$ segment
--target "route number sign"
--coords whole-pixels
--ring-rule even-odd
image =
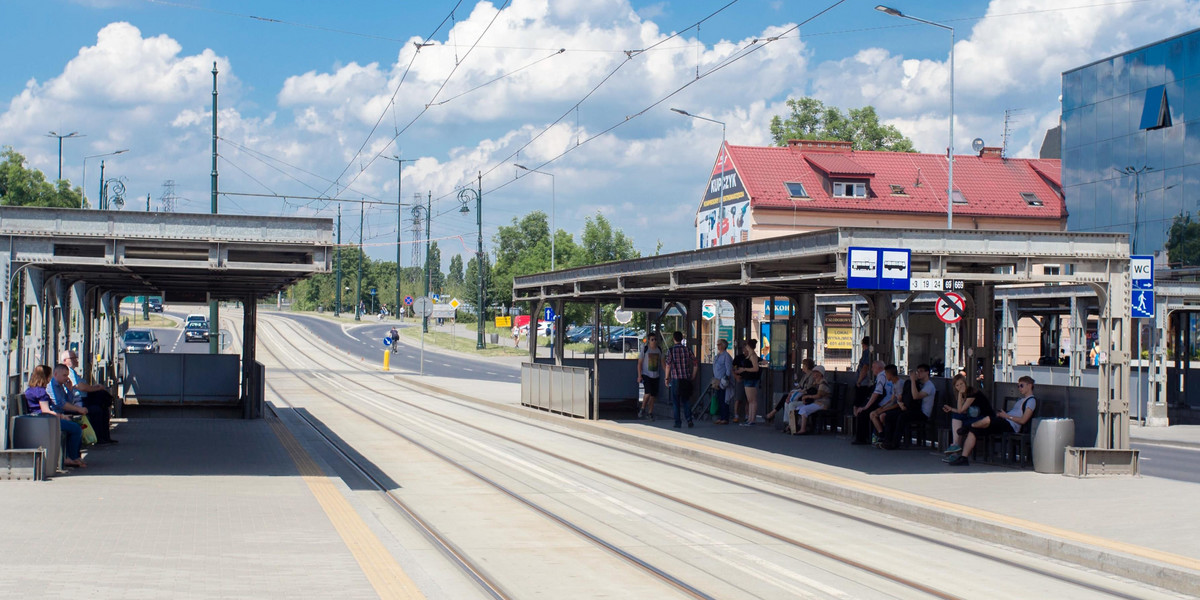
[[[935,305],[935,311],[938,318],[943,322],[947,324],[954,324],[958,322],[962,319],[962,312],[965,308],[965,299],[960,294],[953,292],[945,292],[944,297],[940,297]],[[949,299],[953,306],[946,301]],[[954,307],[957,307],[957,312]]]

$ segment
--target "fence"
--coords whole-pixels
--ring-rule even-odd
[[[521,382],[522,405],[555,413],[587,419],[596,419],[598,415],[598,407],[594,404],[592,396],[592,374],[590,368],[534,363],[522,363]]]

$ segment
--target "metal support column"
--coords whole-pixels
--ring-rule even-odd
[[[894,319],[895,327],[895,333],[892,343],[892,354],[893,358],[892,363],[896,365],[899,373],[907,373],[909,370],[909,351],[910,347],[909,316],[910,314],[908,306],[903,306],[895,315]]]
[[[815,342],[813,345],[814,350],[811,357],[817,365],[825,365],[826,334],[825,327],[825,320],[828,309],[815,304],[814,301],[813,312],[813,338]],[[858,352],[858,345],[856,339],[852,345],[852,354]],[[856,361],[851,364],[857,364]]]
[[[1082,383],[1082,375],[1088,355],[1086,339],[1087,308],[1083,299],[1072,296],[1070,300],[1070,314],[1069,335],[1071,346],[1069,356],[1068,385],[1072,387],[1080,387]]]
[[[1167,360],[1167,352],[1164,333],[1169,322],[1167,300],[1165,296],[1156,298],[1156,307],[1154,325],[1151,329],[1149,350],[1150,368],[1148,374],[1150,378],[1145,425],[1149,427],[1164,427],[1169,425],[1169,418],[1167,406],[1167,389],[1166,382]]]
[[[852,345],[852,365],[858,365],[861,359],[861,341],[864,336],[868,336],[869,332],[866,315],[869,314],[869,302],[867,312],[861,311],[857,304],[851,306],[851,318],[853,342]],[[874,357],[869,357],[869,360],[874,360]],[[873,343],[877,340],[872,339]]]
[[[1091,284],[1100,300],[1098,327],[1101,358],[1099,366],[1098,397],[1099,426],[1096,445],[1099,449],[1129,449],[1129,413],[1131,318],[1127,304],[1131,288],[1130,274],[1123,268],[1110,267],[1107,286],[1100,284]]]
[[[0,275],[2,275],[5,287],[0,294],[0,338],[4,343],[0,345],[0,386],[5,396],[14,392],[13,387],[10,383],[11,350],[8,341],[12,339],[12,321],[14,298],[12,297],[11,264],[10,255],[0,255]],[[9,418],[7,401],[2,401],[0,405],[0,450],[8,448],[8,429]],[[21,388],[20,382],[14,387]]]
[[[1000,353],[999,360],[1002,381],[1009,382],[1015,381],[1015,367],[1017,359],[1017,326],[1019,318],[1017,307],[1017,302],[1004,299],[1001,303],[1001,314],[1002,318],[1001,327]]]
[[[538,324],[539,315],[542,310],[543,303],[539,301],[530,302],[530,310],[529,329],[527,339],[529,347],[529,361],[536,364],[537,352]]]
[[[259,381],[259,373],[256,363],[256,351],[257,299],[250,294],[242,298],[243,306],[243,341],[241,350],[243,393],[243,417],[247,419],[257,419],[263,417],[264,406],[262,405],[263,399],[259,391],[266,382]]]
[[[990,284],[981,284],[975,288],[973,296],[973,308],[972,315],[975,320],[975,330],[969,341],[969,347],[974,348],[973,355],[974,360],[968,362],[972,373],[979,371],[977,365],[982,360],[984,380],[980,385],[985,394],[995,399],[995,372],[994,365],[997,359],[994,355],[996,346],[995,334],[997,330],[995,316],[994,286]]]
[[[589,420],[597,420],[599,416],[599,398],[600,394],[599,371],[599,357],[601,309],[599,300],[593,300],[593,336],[595,340],[595,345],[593,354],[592,371],[592,399],[591,408],[589,415]]]
[[[564,328],[561,326],[564,321],[562,317],[565,304],[565,300],[557,299],[552,304],[556,316],[556,320],[552,327],[552,343],[553,349],[552,356],[555,365],[561,366],[564,355],[564,349],[565,335]]]

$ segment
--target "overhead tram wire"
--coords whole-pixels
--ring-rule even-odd
[[[591,141],[604,135],[635,119],[689,87],[709,76],[739,61],[773,42],[778,41],[785,35],[797,30],[841,4],[847,0],[838,0],[825,8],[780,34],[767,38],[755,39],[719,63],[637,112],[627,116],[622,120],[568,148],[559,154],[539,164],[535,169],[540,169]],[[524,178],[524,175],[498,184],[490,190],[494,192]],[[437,198],[441,201],[457,192],[451,191]],[[485,174],[493,171],[504,164],[500,163],[490,168]]]
[[[395,133],[389,141],[375,153],[363,168],[346,185],[352,185],[360,175],[386,152],[387,152],[394,142],[425,114],[463,63],[476,47],[478,43],[488,32],[499,17],[509,5],[512,0],[505,0],[486,27],[480,33],[475,42],[450,71],[427,103],[408,123]],[[359,157],[381,122],[387,111],[386,107],[379,119],[350,162],[339,175],[337,179],[346,174],[355,159]],[[395,100],[395,93],[392,98],[393,103]]]
[[[278,158],[225,138],[218,138],[247,153],[267,166],[296,181],[320,195],[321,191],[294,175],[265,161],[271,160],[331,184],[337,183],[322,176]],[[349,192],[384,203],[383,200],[365,192],[351,188],[346,188]],[[292,198],[298,196],[287,195]],[[320,198],[324,200],[325,196]]]
[[[544,61],[559,55],[565,53],[567,49],[559,49],[551,54],[543,57],[509,72],[503,74],[491,80],[462,92],[444,100],[428,105],[430,106],[441,106],[451,101],[511,76],[519,72],[532,67]]]

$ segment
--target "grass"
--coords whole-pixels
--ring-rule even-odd
[[[474,339],[465,338],[447,333],[431,330],[424,334],[425,344],[461,352],[483,356],[529,356],[528,348],[516,348],[511,345],[511,339],[508,340],[510,345],[504,345],[505,340],[502,336],[500,345],[487,344],[484,350],[478,350]],[[421,328],[417,327],[407,327],[399,330],[400,334],[408,338],[419,341],[422,337]]]
[[[134,315],[123,315],[123,318],[128,319],[130,328],[175,328],[179,326],[178,322],[167,318],[159,314],[151,313],[148,320],[143,319],[141,313]]]

